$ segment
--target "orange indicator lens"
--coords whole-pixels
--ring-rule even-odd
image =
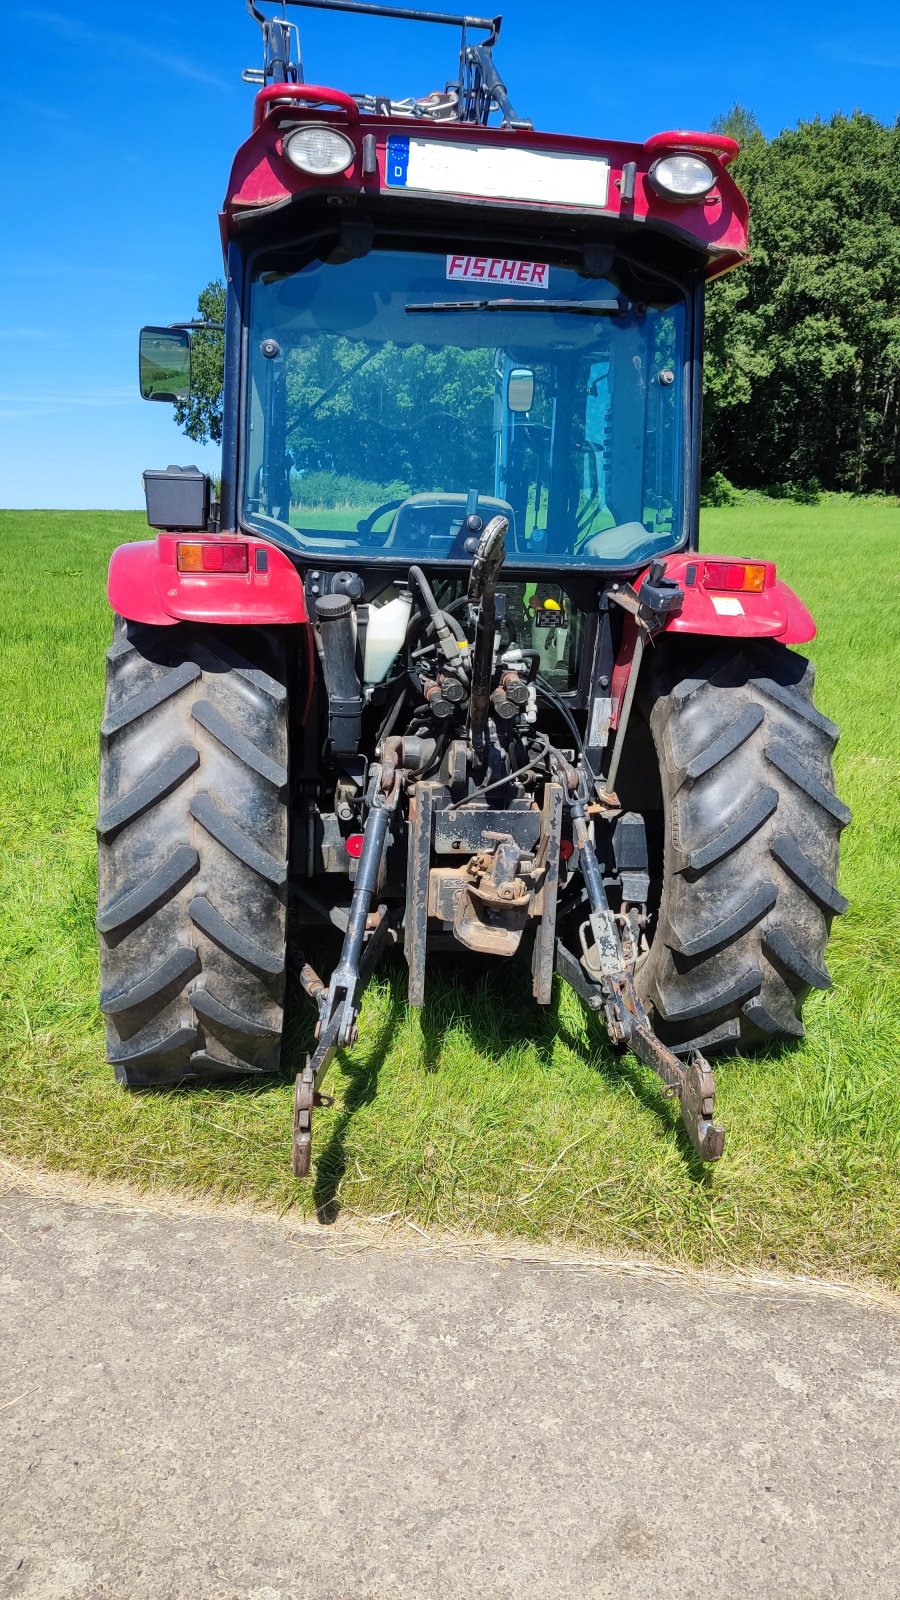
[[[765,587],[766,565],[757,563],[705,562],[704,587],[712,589],[760,593]]]
[[[179,543],[177,553],[177,570],[183,573],[206,572],[227,572],[232,573],[248,571],[248,546],[244,543]]]

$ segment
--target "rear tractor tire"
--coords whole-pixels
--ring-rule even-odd
[[[288,748],[286,651],[279,633],[238,627],[224,634],[186,624],[155,629],[117,619],[107,662],[106,697],[101,733],[98,930],[100,937],[101,1005],[106,1020],[107,1054],[120,1084],[136,1089],[275,1071],[279,1063],[284,1001],[288,824],[287,817]]]
[[[811,989],[826,989],[831,982],[824,960],[832,918],[848,905],[836,887],[840,833],[851,815],[835,793],[831,758],[839,729],[813,707],[813,666],[802,657],[771,641],[748,641],[689,658],[674,645],[660,651],[647,714],[659,764],[664,837],[661,894],[650,950],[637,967],[636,981],[658,1034],[673,1050],[754,1050],[781,1037],[795,1040],[804,1034],[800,1008]]]

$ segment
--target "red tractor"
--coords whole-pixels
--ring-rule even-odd
[[[148,521],[159,536],[113,553],[108,596],[116,617],[102,728],[98,929],[109,1058],[121,1083],[134,1089],[276,1072],[281,1061],[288,923],[301,984],[319,1013],[315,1049],[297,1078],[293,1170],[309,1171],[312,1115],[331,1056],[354,1043],[365,984],[391,945],[403,947],[411,1006],[423,1005],[429,952],[452,949],[530,961],[535,1002],[547,1006],[558,973],[679,1099],[685,1128],[701,1160],[723,1153],[707,1054],[800,1037],[805,995],[830,983],[823,960],[832,917],[846,906],[835,886],[840,831],[850,818],[832,785],[836,727],[813,707],[811,665],[789,647],[814,637],[812,618],[769,561],[708,555],[697,550],[705,284],[747,258],[747,205],[728,171],[738,146],[724,135],[664,131],[639,144],[538,133],[514,111],[492,59],[501,21],[334,0],[296,3],[460,26],[459,74],[443,91],[403,102],[305,83],[295,26],[249,2],[265,38],[251,133],[235,157],[220,223],[227,271],[221,495],[191,467],[146,474]],[[173,401],[189,394],[192,324],[142,331],[140,384],[146,398]],[[331,975],[316,971],[323,927],[340,929],[343,950]]]

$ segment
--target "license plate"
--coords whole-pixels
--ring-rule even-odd
[[[514,201],[533,201],[554,206],[571,205],[587,210],[606,207],[609,182],[609,163],[605,158],[493,146],[466,144],[396,135],[388,137],[385,171],[386,187]]]

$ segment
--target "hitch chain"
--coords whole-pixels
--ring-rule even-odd
[[[686,1067],[654,1032],[627,965],[616,919],[608,904],[602,874],[589,830],[584,801],[579,793],[567,796],[580,865],[590,905],[589,924],[595,941],[590,963],[583,955],[581,964],[601,995],[611,1042],[626,1045],[661,1078],[668,1096],[679,1098],[683,1125],[697,1156],[704,1161],[718,1160],[724,1151],[725,1129],[714,1122],[715,1082],[712,1070],[699,1050],[694,1050]]]
[[[296,1080],[295,1089],[292,1167],[296,1177],[308,1176],[311,1161],[312,1115],[314,1107],[333,1104],[333,1098],[320,1093],[317,1087],[338,1048],[353,1046],[357,1037],[357,1023],[363,991],[390,932],[387,906],[378,907],[374,928],[370,929],[370,912],[390,834],[391,819],[403,791],[404,775],[392,761],[374,767],[369,791],[370,805],[363,832],[363,840],[340,959],[326,990],[324,986],[318,996],[319,1020],[316,1031],[316,1047]]]

